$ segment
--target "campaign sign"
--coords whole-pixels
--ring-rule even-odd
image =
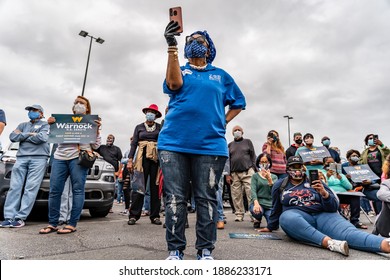
[[[298,151],[299,154],[303,161],[304,162],[310,162],[316,160],[321,160],[321,162],[324,157],[329,157],[331,156],[328,150],[323,146],[319,147],[314,147],[311,149],[303,149]]]
[[[371,181],[380,179],[370,168],[368,164],[361,164],[363,165],[349,166],[343,167],[346,173],[350,175],[353,182],[357,183],[361,182],[365,180],[369,180]]]
[[[98,115],[84,115],[62,114],[54,114],[52,115],[56,120],[56,122],[50,125],[49,143],[71,143],[92,144],[96,142],[97,132],[97,125],[95,120],[98,120]]]
[[[264,239],[277,240],[281,240],[281,239],[277,234],[273,233],[255,233],[257,234],[249,233],[229,233],[229,237],[233,239]]]

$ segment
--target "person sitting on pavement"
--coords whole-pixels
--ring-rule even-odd
[[[327,186],[318,179],[310,183],[306,176],[302,159],[298,156],[288,158],[287,169],[289,177],[285,179],[276,181],[272,189],[273,207],[271,211],[270,220],[266,228],[260,229],[260,232],[271,232],[278,229],[279,225],[288,236],[300,242],[307,243],[329,249],[331,251],[338,252],[346,256],[349,256],[349,247],[359,250],[371,252],[381,252],[390,253],[390,240],[359,230],[341,216],[338,211],[339,205],[337,195]]]
[[[30,121],[21,123],[17,127],[9,136],[11,142],[19,142],[19,148],[16,157],[16,161],[12,169],[12,173],[10,185],[4,205],[4,216],[5,220],[0,224],[0,227],[7,227],[16,228],[23,227],[28,216],[32,209],[46,170],[47,161],[50,155],[50,151],[48,142],[49,126],[47,122],[42,120],[44,109],[39,105],[32,105],[26,107]]]
[[[272,166],[270,170],[271,173],[276,175],[279,179],[283,178],[287,176],[286,169],[286,156],[284,150],[284,148],[281,142],[278,132],[274,130],[272,130],[268,132],[267,137],[267,141],[263,144],[262,149],[263,154],[264,152],[270,155],[272,160]]]
[[[324,136],[323,138],[322,136],[321,142],[323,145],[329,152],[331,156],[334,160],[336,163],[340,163],[341,161],[339,153],[335,149],[331,148],[330,147],[331,141],[329,137],[328,136]]]
[[[253,228],[260,228],[260,224],[263,216],[264,216],[268,224],[269,218],[271,211],[272,205],[272,201],[271,190],[273,185],[278,179],[278,177],[270,172],[270,168],[272,167],[272,163],[271,156],[266,153],[262,153],[257,157],[256,162],[256,167],[260,170],[252,176],[251,181],[252,200],[250,204],[249,209],[254,219]]]
[[[302,136],[301,132],[295,132],[293,135],[293,139],[295,143],[291,144],[291,146],[287,149],[285,153],[286,154],[286,158],[287,160],[290,156],[294,156],[295,155],[298,148],[303,146],[303,143]]]
[[[334,159],[331,157],[325,157],[323,160],[324,164],[323,169],[319,170],[325,175],[328,187],[337,193],[342,193],[338,197],[341,204],[346,204],[350,205],[350,216],[349,220],[355,227],[363,229],[367,229],[367,226],[359,221],[360,217],[360,196],[349,195],[341,195],[344,193],[352,190],[353,188],[347,177],[343,174],[338,173],[329,166],[335,163]]]

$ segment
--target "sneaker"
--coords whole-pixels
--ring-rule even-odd
[[[214,259],[211,254],[211,251],[207,249],[203,249],[200,251],[198,251],[197,258],[197,260],[214,260]]]
[[[350,255],[349,254],[349,250],[348,243],[345,241],[343,241],[331,239],[331,240],[328,241],[328,248],[329,250],[334,252],[338,252],[346,256]]]
[[[25,222],[21,219],[17,219],[13,221],[10,226],[12,228],[19,228],[25,226]]]
[[[136,223],[136,219],[134,218],[130,218],[128,221],[128,225],[134,225]]]
[[[236,216],[235,221],[237,222],[241,222],[245,219],[241,216]]]
[[[13,220],[9,219],[7,219],[3,221],[0,225],[0,227],[7,228],[9,228],[13,222]]]
[[[169,251],[169,255],[167,259],[166,257],[166,260],[183,260],[183,258],[184,254],[180,251],[179,250],[175,250],[173,251]]]

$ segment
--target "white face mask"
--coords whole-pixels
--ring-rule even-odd
[[[77,114],[85,114],[86,112],[86,106],[83,104],[78,103],[74,105],[73,109],[76,115]]]
[[[240,139],[242,136],[242,132],[239,130],[237,130],[233,132],[233,135],[235,139]]]

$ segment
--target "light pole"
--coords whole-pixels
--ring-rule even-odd
[[[290,140],[290,119],[292,119],[294,118],[288,115],[286,115],[282,117],[287,118],[288,124],[288,134],[289,146],[291,145]]]
[[[81,96],[84,96],[84,93],[87,76],[88,69],[90,56],[92,43],[92,40],[95,39],[97,43],[98,43],[102,44],[104,41],[101,37],[96,38],[88,34],[88,32],[81,30],[79,34],[80,36],[85,37],[90,37],[90,42],[88,54],[86,67],[84,79],[83,85],[82,92]]]

